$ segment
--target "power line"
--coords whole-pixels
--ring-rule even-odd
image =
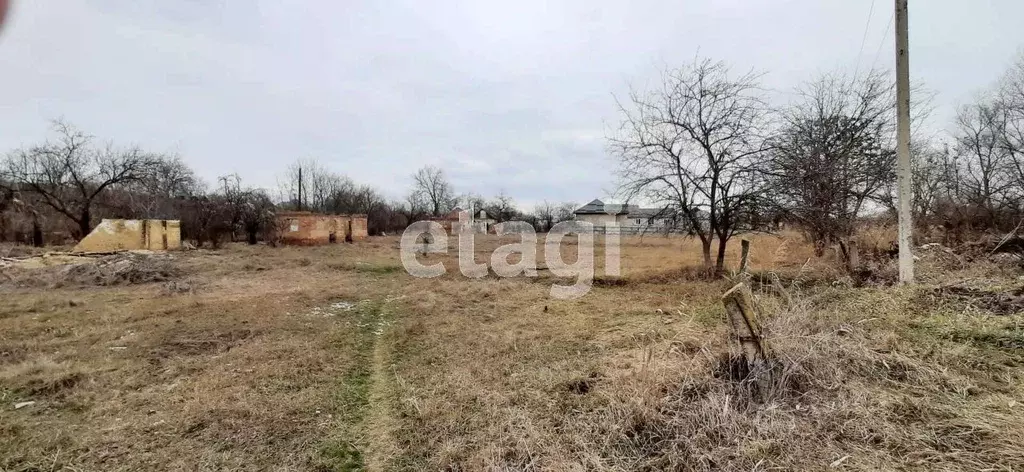
[[[862,36],[862,40],[859,51],[857,55],[857,60],[853,76],[853,80],[856,80],[857,74],[859,71],[859,65],[866,41],[873,13],[873,9],[875,4],[875,0],[872,0],[869,10],[869,12],[864,30],[864,32]]]
[[[895,12],[896,11],[892,12],[888,21],[887,26],[879,45],[874,58],[872,65],[871,70],[874,70],[877,64],[878,58],[888,36],[888,34],[893,25],[895,16]]]

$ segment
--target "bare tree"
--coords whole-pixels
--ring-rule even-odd
[[[10,225],[10,215],[16,207],[16,193],[13,186],[8,180],[2,170],[0,170],[0,241],[6,241],[8,229]]]
[[[7,159],[7,173],[13,184],[22,191],[27,191],[38,195],[43,203],[76,223],[79,237],[83,237],[91,231],[92,214],[94,203],[104,192],[117,185],[137,181],[150,174],[159,158],[136,147],[117,149],[110,145],[100,148],[92,147],[93,138],[63,121],[57,120],[52,125],[57,138],[40,145],[14,151]]]
[[[197,195],[176,201],[176,207],[181,219],[182,238],[192,239],[198,248],[208,241],[216,248],[220,245],[223,236],[231,232],[231,209],[225,198],[221,195]]]
[[[479,211],[486,208],[487,203],[483,196],[472,193],[468,193],[458,198],[458,204],[465,210],[474,212],[474,217],[479,214]]]
[[[173,200],[200,195],[205,187],[193,170],[178,157],[157,158],[153,163],[153,169],[141,178],[122,186],[123,192],[111,192],[111,198],[106,199],[102,204],[116,207],[121,214],[129,214],[137,218],[173,219],[178,217]]]
[[[451,210],[456,203],[457,199],[453,188],[440,168],[432,166],[425,166],[417,171],[413,176],[414,185],[410,200],[411,204],[415,201],[414,206],[425,206],[433,216],[438,216]]]
[[[324,212],[331,212],[331,198],[343,187],[350,187],[354,184],[348,178],[332,172],[316,159],[301,159],[288,166],[283,176],[278,178],[278,186],[283,198],[291,209]]]
[[[997,85],[994,110],[998,115],[998,133],[996,143],[998,147],[1008,158],[1010,166],[1009,170],[1018,189],[1024,189],[1024,52],[1022,52]]]
[[[520,218],[520,213],[516,207],[514,200],[502,191],[494,198],[486,202],[484,208],[488,216],[498,222],[504,222],[514,220]]]
[[[572,220],[575,218],[575,211],[581,206],[575,202],[563,202],[554,208],[552,225],[560,222]]]
[[[911,146],[913,185],[913,216],[915,224],[927,229],[931,225],[937,223],[935,218],[939,216],[936,211],[937,207],[955,192],[959,181],[957,173],[955,158],[947,147],[941,149],[936,147],[929,142],[912,142]]]
[[[957,142],[956,151],[960,164],[956,182],[958,186],[960,203],[967,205],[972,213],[970,220],[988,227],[996,226],[997,222],[997,215],[1009,198],[1008,192],[1012,192],[1016,172],[1011,153],[1005,146],[1005,120],[1006,114],[998,102],[981,102],[961,108],[957,117]]]
[[[767,109],[756,73],[732,74],[726,64],[708,59],[697,59],[692,63],[663,73],[660,87],[646,92],[631,91],[627,105],[619,103],[624,119],[618,131],[610,140],[611,151],[620,159],[620,189],[627,200],[642,199],[674,210],[688,221],[701,241],[705,268],[723,273],[726,247],[729,239],[738,232],[748,228],[762,186],[756,164],[765,152],[765,133],[767,126]],[[718,241],[717,256],[713,263],[711,248],[714,240]]]
[[[276,220],[274,203],[266,192],[261,189],[249,189],[243,192],[239,200],[240,208],[240,221],[246,235],[248,244],[255,245],[261,233],[265,234],[273,227]]]
[[[837,74],[827,75],[798,89],[798,101],[782,112],[783,126],[774,139],[769,164],[766,168],[775,200],[788,217],[801,226],[813,242],[819,255],[832,243],[841,242],[852,235],[857,218],[868,201],[885,201],[889,183],[895,179],[895,113],[894,85],[881,73],[873,72],[863,78],[853,80]]]
[[[538,230],[543,231],[548,231],[554,224],[555,215],[556,209],[555,205],[544,199],[543,201],[535,206],[534,214],[537,220],[538,226]]]

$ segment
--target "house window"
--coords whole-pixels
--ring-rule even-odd
[[[642,220],[638,218],[637,220],[636,218],[636,225],[638,225],[638,226],[642,224],[641,221]]]

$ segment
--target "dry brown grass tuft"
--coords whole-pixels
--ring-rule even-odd
[[[766,323],[777,368],[767,394],[751,397],[748,386],[734,382],[723,371],[719,354],[725,349],[719,342],[653,338],[638,347],[635,361],[625,373],[610,372],[607,367],[581,373],[546,390],[552,404],[512,401],[507,413],[479,424],[482,430],[448,431],[447,441],[465,434],[489,446],[483,448],[460,442],[458,456],[435,454],[427,467],[514,469],[704,470],[823,469],[831,465],[860,470],[910,467],[932,470],[955,470],[991,467],[1008,470],[1019,466],[1024,450],[1014,397],[1019,394],[1020,371],[994,363],[979,367],[978,352],[954,344],[941,353],[938,346],[920,343],[889,319],[881,320],[842,312],[861,303],[906,304],[909,294],[890,295],[871,291],[850,300],[836,300],[824,306],[805,305],[778,313]],[[510,428],[487,428],[491,421],[509,422]],[[541,408],[547,416],[531,413]],[[487,413],[476,410],[473,419]],[[993,385],[991,377],[1004,379]]]

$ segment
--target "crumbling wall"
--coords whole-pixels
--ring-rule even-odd
[[[155,250],[168,249],[177,249],[181,247],[180,232],[180,222],[176,220],[145,220],[144,225],[145,249]]]
[[[491,226],[492,232],[496,234],[500,233],[505,234],[518,234],[535,232],[535,228],[529,223],[521,221],[507,221],[509,222],[497,223]]]
[[[368,223],[366,215],[352,215],[351,218],[352,223],[351,228],[351,239],[356,241],[364,239],[368,237]]]
[[[297,245],[316,245],[365,239],[368,235],[366,215],[320,215],[307,212],[284,212],[278,214],[282,228],[281,241],[286,244]]]
[[[180,232],[180,222],[176,220],[137,220],[105,219],[74,247],[73,252],[106,252],[122,250],[157,250],[180,249],[181,245]]]
[[[324,219],[308,213],[297,213],[291,213],[283,214],[278,217],[282,219],[282,224],[283,232],[281,236],[282,242],[286,244],[299,245],[314,245],[329,242],[330,231]]]

